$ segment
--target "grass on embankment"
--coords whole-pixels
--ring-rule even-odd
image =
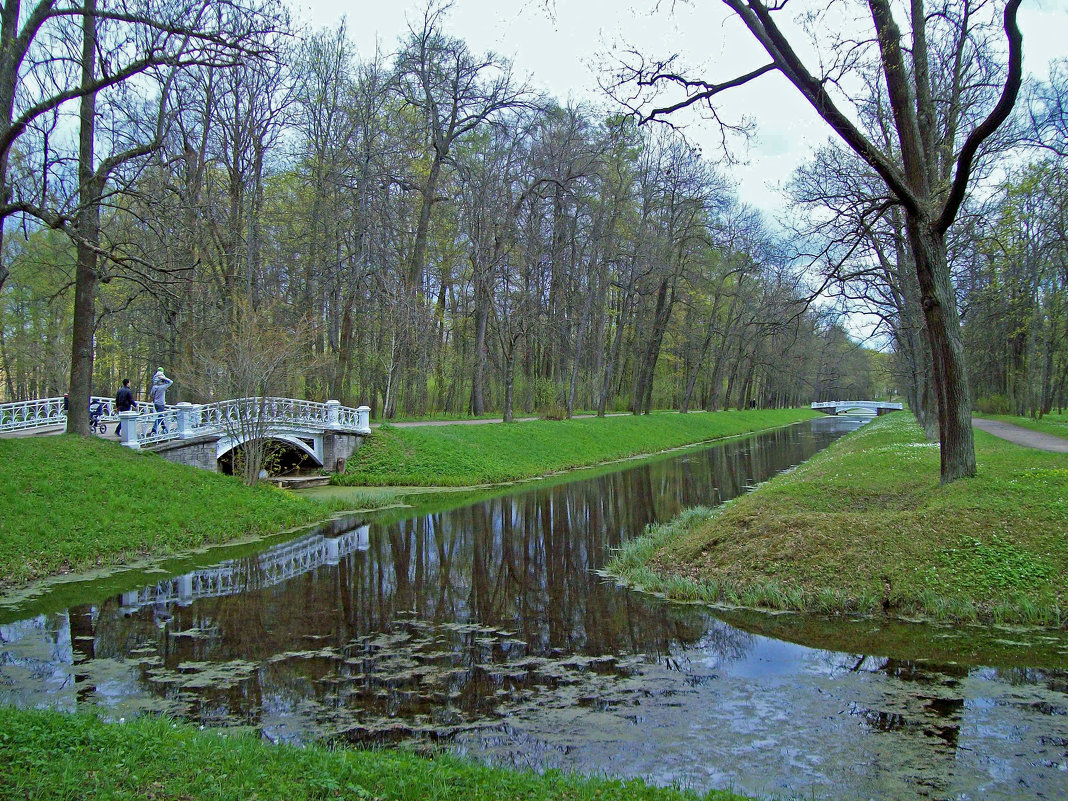
[[[719,438],[782,426],[819,415],[807,408],[782,410],[756,410],[682,414],[675,413],[566,420],[402,428],[383,426],[350,458],[345,473],[334,477],[334,483],[349,485],[395,486],[471,486],[528,479],[564,470],[651,453]]]
[[[622,551],[605,570],[635,585],[677,599],[745,606],[825,612],[881,612],[968,621],[1017,622],[1057,626],[1068,622],[1068,457],[1016,446],[975,431],[979,476],[940,487],[938,444],[926,443],[912,417],[898,413],[878,420],[841,440],[794,471],[774,478],[756,491],[715,510],[693,509],[663,527],[651,530]]]
[[[0,589],[8,589],[42,577],[128,563],[135,559],[164,557],[202,547],[270,534],[328,518],[342,505],[306,499],[270,486],[246,487],[236,478],[173,464],[153,454],[142,454],[103,440],[66,435],[0,440]]]
[[[1068,439],[1068,413],[1050,413],[1039,419],[1027,416],[1005,415],[985,414],[977,415],[983,418],[1005,422],[1044,433]]]
[[[639,781],[625,782],[571,777],[553,772],[544,775],[490,768],[450,756],[427,758],[400,751],[331,750],[321,747],[273,746],[247,734],[222,734],[154,718],[142,718],[120,724],[105,724],[93,716],[0,708],[0,797],[46,799],[92,798],[98,801],[141,798],[156,801],[245,801],[252,798],[297,801],[308,799],[428,799],[474,801],[485,799],[560,799],[678,801],[689,799],[741,799],[728,793],[697,794],[648,787]]]

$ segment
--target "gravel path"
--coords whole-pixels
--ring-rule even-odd
[[[1023,446],[1051,452],[1068,453],[1068,439],[1036,431],[1001,421],[992,420],[981,418],[972,418],[973,427],[995,436]]]

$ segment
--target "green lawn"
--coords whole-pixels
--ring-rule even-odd
[[[820,414],[807,409],[761,410],[681,414],[670,412],[649,415],[514,423],[412,427],[382,426],[349,460],[345,473],[334,477],[335,483],[362,486],[471,486],[521,480],[729,436],[782,426]]]
[[[791,473],[778,476],[757,491],[715,510],[693,510],[635,542],[606,569],[637,585],[678,598],[764,608],[920,615],[949,619],[1064,625],[1068,611],[1068,457],[1020,447],[975,431],[979,476],[939,487],[939,447],[924,440],[912,417],[900,414],[883,417],[841,440]]]
[[[160,558],[202,547],[271,534],[324,519],[340,509],[341,503],[310,500],[270,486],[246,487],[236,478],[173,464],[153,454],[140,453],[100,439],[65,436],[0,439],[0,567],[0,589],[8,589],[42,577],[122,564],[145,557]],[[364,508],[384,503],[380,496],[357,499]]]
[[[120,724],[105,724],[93,716],[0,708],[0,798],[65,801],[69,799],[175,801],[310,801],[314,799],[363,799],[472,801],[572,799],[576,801],[681,801],[742,799],[729,793],[698,794],[648,787],[643,782],[577,778],[553,772],[543,775],[492,768],[443,754],[428,758],[397,750],[362,751],[314,746],[305,748],[269,744],[252,735],[210,731],[155,718],[141,718]]]

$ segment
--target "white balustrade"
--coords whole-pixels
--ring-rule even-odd
[[[0,432],[51,426],[66,425],[66,412],[63,407],[63,397],[34,400],[0,404]]]
[[[359,407],[355,410],[357,414],[354,430],[358,433],[365,434],[370,434],[369,417],[370,411],[370,407],[365,405]]]
[[[856,400],[852,401],[832,401],[819,401],[811,403],[811,408],[815,410],[823,410],[834,409],[836,414],[840,410],[848,410],[860,408],[875,411],[884,410],[882,411],[903,410],[903,403],[897,403],[874,401],[867,400],[863,401]]]
[[[63,397],[52,397],[40,399],[0,404],[0,432],[66,425],[67,416]],[[87,416],[94,407],[102,422],[116,422],[120,418],[114,407],[114,399],[98,396],[92,396],[86,411]],[[136,402],[134,407],[141,411],[154,411],[151,403]]]
[[[240,435],[253,429],[258,433],[274,428],[318,430],[327,429],[369,434],[369,406],[345,407],[334,399],[325,403],[278,397],[254,397],[233,399],[202,405],[180,403],[157,413],[152,403],[138,402],[130,412],[116,412],[113,398],[92,396],[90,406],[96,405],[101,419],[107,422],[122,421],[121,443],[131,448],[222,432]],[[0,404],[0,432],[65,425],[67,416],[61,397]]]

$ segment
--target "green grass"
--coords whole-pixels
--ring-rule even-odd
[[[819,415],[809,409],[791,409],[682,414],[673,413],[570,420],[425,427],[380,427],[348,462],[345,473],[333,478],[336,484],[374,486],[472,486],[520,480],[701,442],[776,427]]]
[[[939,487],[937,444],[926,443],[911,417],[892,414],[844,438],[794,471],[776,477],[756,491],[715,510],[695,510],[651,532],[621,552],[605,570],[638,586],[678,598],[749,607],[830,612],[888,612],[894,615],[1061,626],[1068,617],[1068,457],[1016,446],[976,431],[979,476]]]
[[[319,799],[426,799],[468,801],[507,799],[538,801],[551,799],[661,801],[742,798],[728,793],[698,794],[645,786],[643,782],[580,778],[552,772],[543,775],[492,768],[451,756],[422,757],[403,751],[361,751],[320,747],[273,746],[252,735],[207,731],[157,718],[140,718],[126,723],[106,724],[92,716],[0,708],[0,798],[111,800],[116,799],[146,799],[152,801],[245,801],[252,799],[288,801]]]
[[[146,558],[161,558],[202,547],[271,534],[324,519],[341,509],[342,503],[311,500],[268,486],[247,487],[235,478],[170,463],[157,455],[139,453],[99,439],[66,436],[0,439],[0,589],[8,589],[47,576],[119,565]],[[346,501],[345,508],[382,506],[383,498],[368,497]]]
[[[983,418],[1011,423],[1022,427],[1068,439],[1068,413],[1057,413],[1053,412],[1038,419],[1027,416],[982,414],[975,415]]]

